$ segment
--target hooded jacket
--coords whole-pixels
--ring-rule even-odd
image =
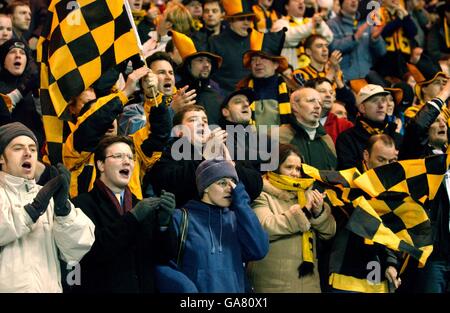
[[[178,268],[196,285],[199,292],[206,293],[220,292],[225,293],[245,293],[246,280],[243,262],[259,260],[265,257],[269,248],[268,237],[250,206],[250,200],[242,183],[238,183],[233,193],[233,199],[230,208],[223,208],[195,200],[188,201],[184,207],[189,213],[189,223],[182,261]],[[175,229],[179,234],[182,214],[180,210],[176,210],[174,217]]]
[[[195,172],[198,166],[203,160],[202,156],[195,150],[193,145],[189,143],[185,137],[180,138],[172,138],[164,149],[160,158],[147,173],[144,178],[143,189],[146,190],[149,182],[153,187],[155,192],[158,194],[163,190],[175,193],[177,206],[181,206],[191,199],[199,199],[196,183]],[[262,190],[263,183],[260,173],[250,166],[237,161],[235,168],[239,177],[249,195],[251,200],[253,200],[258,197]],[[183,154],[180,160],[174,159],[177,153]],[[184,151],[188,146],[191,151]]]

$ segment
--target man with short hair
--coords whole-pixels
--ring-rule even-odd
[[[385,134],[378,134],[370,137],[367,148],[363,152],[363,161],[365,170],[374,168],[391,163],[398,161],[398,152],[399,152],[396,148],[395,143],[391,137]]]
[[[377,243],[366,243],[366,240],[350,231],[345,226],[349,217],[342,215],[342,222],[337,224],[344,226],[338,228],[330,257],[330,277],[329,282],[334,292],[383,293],[387,293],[391,291],[388,282],[392,285],[393,289],[397,289],[403,281],[399,278],[400,263],[397,254],[386,247]],[[368,141],[367,146],[363,153],[363,157],[360,161],[365,171],[397,161],[398,150],[396,149],[394,140],[389,136],[385,134],[378,134],[370,137]],[[371,274],[373,269],[367,265],[376,262],[380,265],[380,272],[377,281],[373,281],[369,280]]]
[[[321,96],[315,89],[305,87],[297,90],[291,94],[290,102],[292,109],[292,113],[290,117],[289,124],[280,126],[280,142],[295,145],[303,156],[306,164],[310,165],[322,170],[332,170],[336,168],[336,154],[334,144],[332,138],[328,135],[323,127],[320,123],[320,118],[322,109],[321,102]]]
[[[37,161],[38,142],[35,135],[29,129],[19,122],[14,122],[0,127],[0,207],[0,292],[43,293],[62,293],[60,259],[72,266],[78,263],[89,250],[94,242],[94,226],[90,219],[78,208],[69,201],[69,191],[70,175],[62,165],[58,165],[58,175],[47,182],[43,187],[36,184],[35,177]]]
[[[348,114],[346,108],[341,102],[337,101],[335,101],[332,105],[330,112],[337,116],[339,118],[343,118],[348,119]]]
[[[360,115],[356,120],[355,126],[344,131],[337,137],[336,146],[338,161],[338,169],[346,169],[356,167],[361,171],[363,170],[360,160],[363,160],[363,152],[367,145],[368,140],[372,135],[386,133],[395,140],[397,148],[401,144],[401,135],[396,132],[397,124],[394,122],[388,122],[387,115],[387,101],[386,96],[390,93],[384,90],[380,85],[368,84],[359,91],[357,98],[358,108]]]
[[[319,35],[314,34],[306,38],[304,45],[305,53],[309,58],[310,61],[308,65],[300,67],[293,72],[293,76],[295,80],[300,86],[304,86],[307,81],[321,77],[326,77],[332,82],[337,84],[339,88],[344,88],[343,75],[339,65],[342,59],[342,55],[340,51],[334,51],[329,57],[328,43],[324,37]]]
[[[31,14],[30,3],[26,0],[14,0],[8,4],[6,9],[8,14],[12,15],[13,33],[13,38],[22,40],[27,42],[23,35],[28,31],[31,21]]]
[[[253,90],[249,88],[243,88],[237,90],[229,95],[222,103],[221,118],[219,125],[221,128],[226,130],[228,134],[227,139],[227,147],[233,147],[231,158],[236,162],[240,162],[254,168],[256,171],[262,171],[261,163],[264,163],[261,156],[265,156],[264,161],[268,161],[268,157],[271,152],[271,139],[266,132],[261,129],[257,129],[255,126],[250,124],[252,115],[251,106],[255,99],[255,94]],[[265,140],[265,146],[261,145],[261,140]]]
[[[168,227],[171,223],[173,212],[175,208],[175,196],[170,193],[163,193],[161,198],[147,198],[140,201],[131,193],[129,185],[135,162],[133,142],[127,137],[110,136],[102,139],[95,150],[95,165],[98,173],[93,189],[76,197],[74,201],[93,222],[96,226],[95,234],[97,239],[91,249],[82,260],[80,265],[82,281],[81,285],[73,291],[88,293],[118,293],[131,293],[154,292],[153,275],[153,270],[158,261],[170,260],[176,253],[176,237]]]
[[[223,31],[225,27],[224,18],[225,12],[220,0],[203,0],[203,12],[202,17],[203,23],[203,27],[199,30],[193,33],[191,37],[194,42],[196,47],[200,51],[208,50],[208,40],[211,36],[218,35]]]
[[[322,111],[321,115],[320,122],[324,127],[326,131],[331,137],[335,144],[337,138],[340,133],[353,126],[353,124],[345,118],[339,118],[331,112],[332,105],[336,102],[335,93],[331,82],[326,78],[318,78],[310,81],[305,86],[316,89],[320,94],[322,99],[321,103],[322,107]]]
[[[176,194],[177,206],[181,206],[187,201],[191,199],[198,199],[198,192],[195,186],[195,170],[202,160],[209,159],[216,157],[222,157],[226,159],[231,159],[228,149],[224,144],[227,138],[227,132],[219,127],[210,131],[207,116],[205,110],[202,106],[194,105],[188,105],[174,115],[173,122],[173,134],[176,136],[170,140],[162,153],[161,157],[149,171],[144,179],[144,187],[150,182],[158,195],[163,189]],[[260,173],[252,168],[246,167],[236,162],[236,170],[240,179],[243,183],[251,199],[255,199],[260,193],[262,189],[262,179]]]

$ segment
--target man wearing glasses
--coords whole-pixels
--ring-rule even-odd
[[[160,198],[147,198],[140,201],[131,193],[129,185],[135,162],[133,142],[128,137],[109,136],[103,138],[99,143],[95,151],[95,165],[98,174],[92,190],[73,199],[90,218],[96,226],[96,240],[91,250],[81,261],[81,284],[73,291],[80,292],[103,292],[108,293],[112,292],[129,293],[153,292],[153,267],[159,261],[171,259],[176,248],[176,241],[168,227],[171,222],[173,212],[175,208],[175,198],[173,194],[163,191]]]

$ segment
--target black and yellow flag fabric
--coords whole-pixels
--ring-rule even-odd
[[[40,65],[40,95],[44,125],[48,146],[48,150],[52,163],[62,160],[61,152],[62,142],[63,122],[59,119],[65,110],[69,101],[93,84],[104,73],[112,67],[139,53],[138,44],[123,2],[118,0],[80,0],[76,1],[62,0],[53,0],[49,6],[47,19],[38,43],[37,54],[37,59]]]
[[[393,163],[373,169],[361,174],[355,168],[339,172],[327,171],[320,171],[303,164],[303,170],[305,174],[331,187],[331,192],[338,200],[329,199],[335,205],[352,204],[353,209],[346,227],[351,231],[364,238],[384,245],[396,251],[406,252],[419,261],[420,266],[424,266],[426,261],[433,249],[432,230],[428,215],[424,208],[424,203],[428,200],[433,200],[450,165],[450,156],[445,154],[414,160],[406,160]],[[330,198],[329,189],[325,191]]]

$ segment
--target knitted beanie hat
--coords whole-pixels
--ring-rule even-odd
[[[232,178],[237,182],[239,181],[237,173],[231,161],[223,160],[212,159],[201,162],[196,171],[196,183],[198,191],[200,196],[202,196],[205,189],[215,182],[225,177]]]

